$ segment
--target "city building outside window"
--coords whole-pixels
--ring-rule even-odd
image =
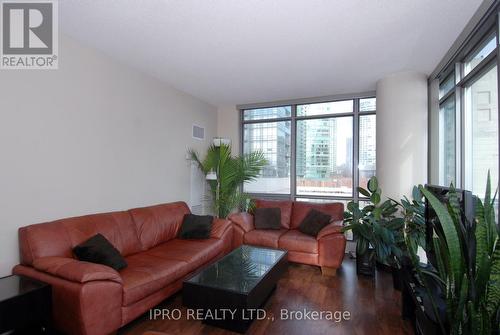
[[[376,174],[376,99],[371,96],[303,104],[293,104],[241,110],[242,149],[245,154],[257,150],[263,151],[269,163],[262,171],[258,179],[243,186],[244,191],[257,197],[294,199],[300,201],[310,201],[321,202],[336,201],[346,203],[352,200],[358,201],[363,198],[357,191],[358,186],[366,187],[368,179]]]

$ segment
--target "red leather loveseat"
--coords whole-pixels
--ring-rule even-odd
[[[44,281],[52,285],[53,299],[53,317],[56,328],[64,333],[72,335],[103,335],[111,333],[145,312],[181,288],[183,279],[204,265],[225,254],[231,250],[233,231],[231,223],[226,220],[215,220],[212,229],[211,238],[204,240],[181,240],[176,238],[184,215],[190,212],[188,206],[182,202],[133,209],[126,211],[91,215],[66,219],[24,227],[19,230],[21,265],[16,266],[12,272]],[[107,266],[79,261],[73,257],[72,248],[98,233],[104,235],[120,252],[126,259],[128,266],[119,272]]]
[[[315,203],[290,201],[255,200],[256,208],[281,208],[281,230],[263,230],[255,229],[252,215],[248,213],[239,213],[233,214],[228,218],[234,223],[234,236],[233,247],[245,244],[285,249],[288,251],[288,261],[320,266],[324,275],[335,275],[337,268],[341,265],[345,252],[346,240],[344,235],[341,231],[343,219],[344,207],[342,203]],[[312,208],[330,215],[331,219],[330,223],[320,231],[316,238],[302,233],[298,229],[299,225]]]

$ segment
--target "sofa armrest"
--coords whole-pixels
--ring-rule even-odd
[[[339,268],[342,262],[343,258],[345,254],[346,240],[344,234],[340,233],[336,234],[331,234],[326,236],[322,238],[318,241],[318,245],[319,257],[318,261],[320,266],[322,267]]]
[[[37,270],[70,281],[80,283],[84,283],[92,281],[103,281],[105,280],[112,281],[122,284],[122,279],[119,273],[110,267],[103,265],[80,261],[71,258],[61,257],[44,257],[33,260],[33,267]]]
[[[211,233],[211,238],[221,239],[226,231],[232,227],[231,225],[231,221],[230,221],[226,219],[221,219],[217,218],[213,221]]]
[[[254,216],[246,212],[239,212],[241,213],[236,213],[229,216],[229,220],[238,226],[246,233],[250,231],[255,229],[254,224]]]
[[[342,230],[343,226],[343,221],[333,221],[322,229],[318,234],[316,238],[319,240],[329,235],[336,234],[343,234],[341,230]]]
[[[109,334],[120,328],[122,321],[122,301],[123,287],[121,283],[109,280],[99,280],[82,283],[65,279],[59,276],[38,270],[30,266],[18,265],[13,268],[13,274],[29,277],[52,285],[52,312],[54,327],[59,330],[64,334],[81,335],[96,335]]]

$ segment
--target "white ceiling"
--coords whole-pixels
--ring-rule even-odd
[[[377,80],[391,73],[407,70],[415,70],[430,74],[452,44],[480,4],[482,0],[141,0],[64,0],[60,3],[60,24],[63,32],[88,45],[98,48],[111,56],[154,76],[180,89],[215,105],[226,105],[359,92],[373,90]]]

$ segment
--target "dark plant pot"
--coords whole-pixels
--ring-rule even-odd
[[[386,273],[391,273],[392,271],[392,267],[388,265],[381,263],[377,261],[376,264],[376,269],[379,271],[388,272]]]
[[[402,277],[402,273],[401,269],[400,269],[393,267],[392,270],[393,288],[398,291],[401,291],[403,286]]]
[[[360,255],[361,254],[356,254],[356,266],[357,274],[360,275],[369,276],[373,277],[375,274],[376,261],[375,260],[375,250],[373,249],[368,249],[364,254]]]

